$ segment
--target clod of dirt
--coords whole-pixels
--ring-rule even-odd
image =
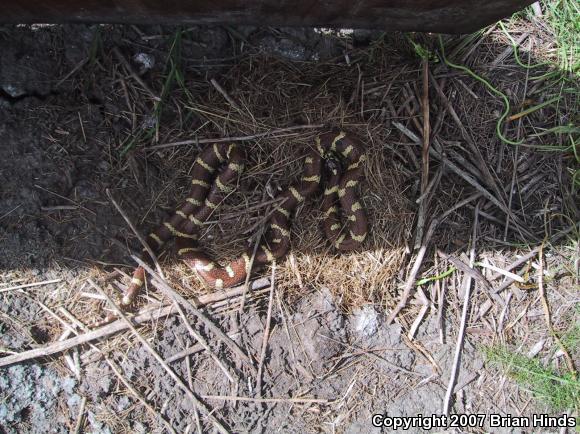
[[[354,326],[354,331],[362,338],[374,335],[377,331],[379,324],[379,314],[373,306],[369,305],[366,305],[361,308],[355,310],[353,318]]]

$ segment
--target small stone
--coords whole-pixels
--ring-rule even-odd
[[[139,74],[141,75],[152,69],[155,65],[155,58],[149,54],[141,52],[134,55],[133,60],[139,67]]]
[[[366,305],[354,313],[354,328],[357,333],[362,337],[368,337],[373,335],[377,332],[379,324],[379,314],[375,308],[371,305]]]

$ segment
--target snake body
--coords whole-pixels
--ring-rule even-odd
[[[290,236],[291,216],[297,206],[318,191],[322,183],[323,174],[327,174],[322,204],[323,222],[322,227],[326,237],[338,251],[356,250],[363,242],[367,234],[367,217],[355,191],[360,180],[365,156],[359,142],[343,132],[317,135],[315,148],[310,149],[304,160],[304,168],[300,179],[275,197],[276,205],[266,224],[263,238],[256,250],[252,247],[227,265],[223,266],[211,259],[197,243],[201,227],[227,194],[233,190],[239,176],[244,170],[244,157],[240,147],[234,144],[215,144],[206,148],[198,157],[193,166],[190,194],[172,217],[147,237],[147,242],[154,252],[159,251],[168,240],[175,236],[178,255],[209,287],[219,289],[233,286],[244,281],[251,270],[251,266],[261,266],[283,257],[290,249]],[[143,268],[139,266],[135,271],[130,285],[123,300],[123,305],[131,304],[143,284],[145,276]]]

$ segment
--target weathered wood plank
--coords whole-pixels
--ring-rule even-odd
[[[431,32],[460,33],[473,31],[512,13],[531,3],[531,0],[328,0],[321,1],[308,0],[2,0],[0,7],[0,23],[54,23],[77,22],[120,23],[186,23],[209,24],[223,23],[286,26],[316,26],[373,28],[389,30],[407,30]]]

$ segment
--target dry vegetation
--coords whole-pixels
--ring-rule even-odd
[[[320,231],[319,197],[308,201],[293,219],[292,250],[287,259],[256,275],[274,277],[276,296],[268,301],[269,283],[259,279],[256,293],[230,292],[212,297],[168,251],[160,260],[169,285],[182,295],[210,305],[205,314],[220,323],[235,311],[242,326],[248,321],[238,304],[257,305],[278,317],[283,330],[286,312],[309,293],[328,287],[344,313],[372,304],[383,315],[401,325],[405,343],[419,358],[432,364],[434,374],[446,388],[456,363],[441,367],[432,356],[439,346],[465,338],[478,347],[501,345],[534,357],[575,381],[578,353],[563,336],[578,319],[578,152],[569,146],[577,141],[578,81],[577,73],[559,70],[554,64],[554,36],[542,18],[525,16],[505,24],[524,65],[548,62],[531,70],[517,64],[510,38],[496,25],[474,35],[444,38],[446,59],[436,37],[421,35],[382,35],[360,49],[349,36],[340,39],[340,56],[317,61],[292,61],[264,52],[237,32],[230,33],[235,49],[233,58],[196,60],[183,57],[182,46],[198,43],[194,34],[181,30],[169,35],[143,35],[139,44],[160,39],[165,66],[140,76],[121,51],[106,51],[105,28],[96,37],[89,58],[68,78],[84,89],[97,85],[111,91],[107,98],[122,105],[116,116],[129,125],[104,139],[112,170],[110,191],[140,230],[152,228],[186,193],[191,165],[203,144],[220,137],[242,142],[249,160],[238,187],[208,223],[201,242],[217,258],[224,261],[240,253],[259,231],[277,189],[282,189],[299,176],[305,148],[312,146],[317,133],[339,127],[359,137],[366,147],[368,159],[360,193],[370,220],[370,234],[362,251],[339,256],[329,248]],[[73,316],[91,324],[107,304],[87,278],[97,282],[110,294],[117,293],[131,267],[104,263],[77,282],[69,282],[69,292],[47,308],[54,312],[40,322],[56,338],[74,324]],[[343,422],[366,405],[362,399],[343,408],[343,400],[310,401],[306,386],[298,413],[306,411],[313,430],[325,429],[322,424],[328,414],[340,414]],[[492,411],[496,398],[529,406],[527,395],[503,377],[483,383],[474,405],[481,412]],[[156,337],[160,306],[168,302],[158,291],[150,290],[140,299],[141,323],[154,319],[153,325],[138,330],[143,336]],[[121,388],[139,407],[147,401],[153,426],[161,426],[162,404],[143,383],[131,386],[127,379]],[[116,334],[81,355],[80,359],[88,364],[102,353],[120,354],[139,344],[130,334]],[[238,360],[232,364],[241,384],[263,380]],[[503,98],[472,75],[451,65],[465,66],[506,96],[510,105],[506,120],[496,126],[505,109]],[[440,342],[423,342],[419,336],[431,318]],[[95,415],[122,428],[122,418],[96,405]],[[264,390],[273,390],[276,373],[263,374]],[[257,368],[270,363],[264,353],[252,355]],[[213,414],[235,414],[232,396],[227,405]],[[121,231],[135,250],[138,245],[129,229]],[[578,411],[578,402],[571,401],[562,410]],[[67,354],[69,366],[78,368],[80,362]],[[236,357],[222,348],[216,357]],[[369,360],[351,359],[364,368]],[[419,387],[412,375],[406,386]],[[202,425],[208,412],[200,405]],[[335,374],[335,366],[320,378]],[[112,241],[124,249],[125,241]],[[128,327],[119,319],[118,328]]]

